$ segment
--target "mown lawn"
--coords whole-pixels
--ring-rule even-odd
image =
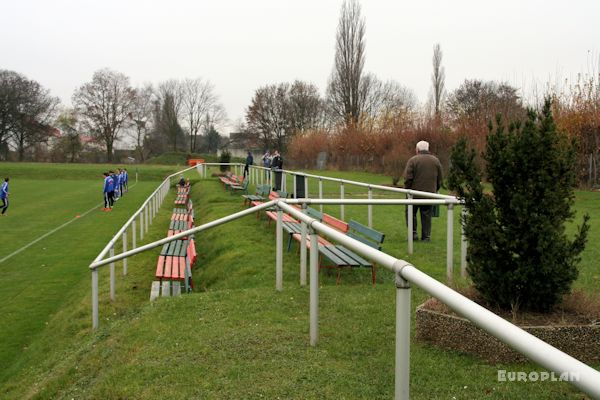
[[[117,276],[117,302],[108,301],[108,271],[101,271],[100,306],[100,329],[91,332],[89,272],[86,267],[118,228],[118,223],[103,233],[100,220],[79,234],[82,243],[94,242],[96,246],[88,258],[78,254],[71,269],[65,266],[63,275],[76,275],[68,286],[68,296],[42,319],[38,333],[29,339],[26,351],[15,350],[9,371],[0,378],[1,398],[72,399],[149,399],[162,398],[185,399],[291,398],[304,399],[386,399],[394,397],[394,288],[390,272],[378,271],[378,284],[371,287],[369,270],[351,270],[343,274],[342,284],[336,287],[334,274],[321,273],[320,310],[320,343],[315,349],[308,345],[308,289],[299,285],[299,258],[295,250],[284,254],[284,292],[275,292],[275,256],[274,227],[251,216],[204,232],[196,237],[199,256],[193,275],[198,289],[194,294],[148,303],[148,296],[158,249],[130,259],[128,277]],[[535,365],[489,365],[472,357],[411,342],[411,397],[416,399],[451,398],[533,399],[586,398],[571,386],[556,382],[534,383],[497,383],[497,370],[541,370]],[[444,280],[446,264],[445,216],[434,220],[432,243],[415,243],[415,254],[407,256],[403,208],[396,206],[374,207],[374,227],[386,233],[385,251],[408,260],[437,279]],[[192,172],[197,225],[243,209],[241,198],[227,194],[214,179],[200,181]],[[597,193],[579,192],[577,210],[592,214],[592,229],[576,286],[590,293],[597,293],[600,271],[595,243],[600,233],[594,222],[599,215]],[[146,240],[154,240],[165,236],[174,194],[168,196]],[[335,172],[331,175],[374,183],[389,183],[390,178],[368,174]],[[345,207],[346,218],[366,223],[366,206]],[[413,307],[428,297],[416,287],[412,295]],[[339,185],[324,184],[328,197],[339,196]],[[366,196],[365,191],[346,187],[346,196]],[[458,270],[458,228],[455,237],[455,265]],[[340,207],[325,208],[337,217]],[[38,307],[34,300],[28,305]]]

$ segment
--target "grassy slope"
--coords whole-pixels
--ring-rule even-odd
[[[273,228],[248,218],[208,231],[197,238],[200,255],[195,277],[201,292],[176,299],[163,299],[152,304],[146,302],[157,251],[141,255],[130,261],[129,276],[118,279],[117,300],[113,305],[108,302],[106,273],[101,274],[101,328],[92,334],[89,328],[89,276],[72,286],[72,293],[59,310],[47,319],[48,325],[18,361],[22,364],[2,387],[3,397],[12,398],[278,398],[391,398],[393,394],[394,291],[390,274],[381,271],[376,287],[369,286],[369,271],[354,270],[344,274],[342,286],[335,286],[335,278],[322,273],[320,341],[318,348],[308,347],[308,290],[298,286],[298,258],[295,252],[284,254],[284,293],[274,292],[274,251]],[[470,357],[413,342],[411,353],[412,398],[582,398],[572,387],[559,383],[497,383],[496,369],[521,370],[540,370],[532,365],[490,366]],[[374,226],[387,234],[385,251],[405,258],[440,280],[445,276],[445,218],[435,219],[433,243],[417,243],[415,255],[406,257],[405,234],[401,207],[384,207],[374,210]],[[242,201],[225,193],[215,182],[204,182],[194,188],[198,220],[206,222],[239,210]],[[581,278],[576,285],[592,292],[598,288],[597,250],[590,245],[584,255]],[[169,198],[153,227],[148,241],[162,236],[168,225]],[[577,207],[598,216],[596,194],[580,193]],[[366,221],[366,208],[346,207],[346,217]],[[413,304],[418,304],[427,296],[416,288],[413,292]],[[350,179],[367,180],[367,175],[337,173]],[[591,243],[598,239],[598,231],[592,221]],[[333,194],[336,188],[326,186],[326,192]],[[371,182],[388,179],[370,176]],[[334,216],[339,208],[330,207]]]

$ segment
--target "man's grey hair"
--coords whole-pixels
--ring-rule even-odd
[[[426,141],[419,141],[416,145],[417,152],[418,151],[429,151],[429,143]]]

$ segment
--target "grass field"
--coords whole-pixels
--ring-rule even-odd
[[[299,286],[297,244],[292,252],[284,254],[284,292],[274,291],[274,229],[250,216],[205,232],[196,237],[199,256],[193,275],[198,289],[194,294],[148,303],[157,250],[139,255],[129,260],[129,275],[117,278],[117,301],[109,302],[107,270],[100,273],[100,328],[91,331],[89,263],[169,170],[149,168],[147,174],[157,178],[141,181],[118,205],[112,214],[93,211],[0,265],[3,280],[0,290],[0,398],[17,399],[190,399],[288,398],[307,399],[388,399],[393,397],[394,346],[394,288],[390,272],[379,271],[377,285],[371,287],[369,270],[353,270],[343,274],[342,285],[335,286],[335,276],[322,272],[320,298],[320,343],[315,349],[308,346],[308,289]],[[1,221],[0,259],[44,233],[99,204],[101,178],[84,178],[93,171],[86,166],[51,166],[46,177],[37,171],[30,180],[17,164],[1,164],[13,177],[10,215]],[[489,365],[472,357],[411,342],[411,397],[417,399],[502,399],[525,398],[531,399],[586,398],[569,385],[557,382],[535,383],[497,383],[497,370],[541,370],[535,365]],[[408,260],[437,279],[445,280],[445,217],[434,219],[432,243],[415,243],[415,254],[407,256],[403,209],[396,206],[374,207],[374,227],[386,233],[385,252]],[[198,225],[243,209],[240,197],[227,194],[214,179],[200,181],[194,171],[188,173],[194,184],[192,193]],[[594,222],[600,215],[598,193],[578,192],[577,210],[592,214],[592,227],[576,287],[590,293],[597,293],[600,280],[597,243],[600,231]],[[165,236],[174,194],[170,194],[144,240],[148,242]],[[340,178],[389,184],[390,178],[363,173],[328,172]],[[366,206],[345,207],[346,218],[366,223]],[[365,191],[346,186],[346,197],[366,197]],[[338,197],[339,186],[325,183],[325,191],[328,197]],[[416,287],[412,297],[414,307],[428,297]],[[325,209],[338,216],[340,206]],[[458,231],[454,265],[458,265]],[[140,166],[140,177],[146,175]]]

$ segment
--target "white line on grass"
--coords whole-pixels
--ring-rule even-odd
[[[5,257],[0,260],[0,264],[23,251],[33,245],[66,226],[78,219],[82,218],[94,210],[98,208],[105,203],[100,203],[77,217],[70,220],[56,228],[48,232],[26,245],[22,247]],[[130,187],[132,188],[137,184],[135,184]]]

